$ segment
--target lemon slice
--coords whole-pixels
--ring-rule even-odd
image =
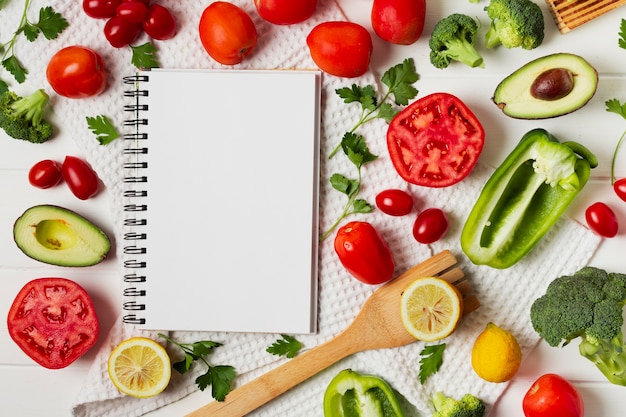
[[[110,379],[119,391],[130,396],[141,398],[152,397],[162,392],[168,385],[171,375],[170,359],[165,349],[154,340],[143,337],[133,337],[122,342],[115,347],[108,358],[108,371]]]
[[[440,278],[432,277],[424,277],[416,280],[406,288],[401,297],[401,316],[403,324],[409,334],[419,340],[426,341],[435,341],[446,337],[454,331],[461,317],[463,307],[461,295],[455,286]]]

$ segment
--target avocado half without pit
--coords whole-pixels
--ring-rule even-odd
[[[597,90],[598,78],[597,70],[583,58],[577,55],[568,53],[556,53],[533,60],[518,69],[507,77],[496,87],[493,98],[494,103],[508,116],[521,119],[542,119],[556,117],[570,113],[584,106],[593,96]]]
[[[61,266],[79,267],[95,265],[103,260],[107,255],[111,247],[110,239],[101,229],[80,215],[68,209],[52,205],[39,205],[27,209],[15,222],[13,231],[16,244],[27,256],[44,263]]]

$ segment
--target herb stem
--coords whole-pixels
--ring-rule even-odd
[[[618,141],[613,154],[611,165],[611,185],[614,185],[615,181],[615,168],[617,156],[619,150],[623,141],[626,136],[626,130],[625,130]]]

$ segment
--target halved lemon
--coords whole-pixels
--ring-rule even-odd
[[[119,391],[127,395],[139,398],[145,398],[154,396],[162,392],[169,383],[171,375],[171,366],[170,359],[165,349],[158,343],[151,339],[143,337],[133,337],[120,343],[112,350],[108,360],[108,372],[111,380]]]
[[[407,287],[401,296],[401,316],[403,324],[409,334],[422,341],[435,341],[446,337],[454,331],[462,315],[463,306],[461,294],[455,286],[440,278],[434,277],[424,277],[416,280]]]

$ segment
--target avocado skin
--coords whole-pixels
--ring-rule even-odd
[[[14,223],[13,234],[14,240],[19,249],[27,256],[38,261],[52,265],[72,267],[82,267],[91,266],[99,263],[105,259],[111,248],[111,242],[107,234],[100,228],[93,223],[74,211],[55,205],[46,204],[34,206],[26,210]],[[63,224],[65,230],[70,229],[76,243],[69,249],[51,249],[41,244],[36,236],[36,227],[40,222],[49,221],[59,221]]]
[[[598,72],[592,65],[583,58],[577,55],[569,53],[556,53],[541,57],[527,63],[502,80],[495,89],[492,101],[508,116],[519,119],[544,119],[556,117],[571,113],[583,107],[594,95],[597,89],[598,79]],[[532,96],[530,89],[535,79],[543,72],[555,68],[564,68],[570,71],[574,76],[574,86],[571,92],[564,97],[557,100],[542,100]]]

